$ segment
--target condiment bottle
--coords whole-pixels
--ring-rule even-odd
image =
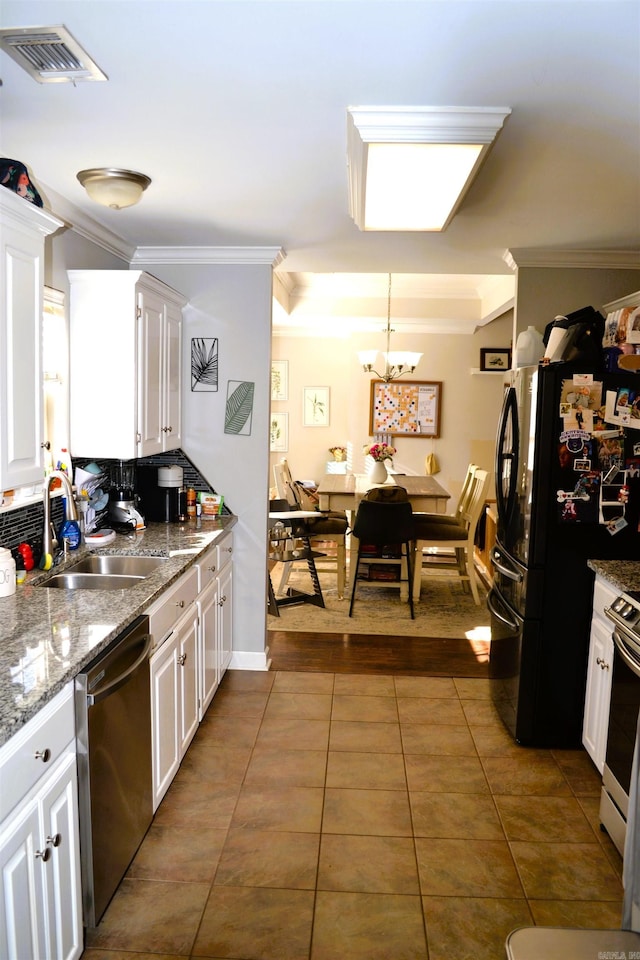
[[[187,508],[187,513],[188,517],[192,518],[196,518],[196,490],[192,487],[188,487],[186,496]]]
[[[10,550],[7,548],[0,548],[0,597],[12,596],[16,590],[16,565]]]

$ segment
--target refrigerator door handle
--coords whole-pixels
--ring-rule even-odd
[[[493,601],[494,592],[492,590],[487,597],[487,606],[491,614],[499,621],[513,631],[517,633],[519,626],[516,621],[504,616],[502,612],[498,609]]]
[[[499,423],[496,450],[495,480],[497,508],[499,518],[506,528],[511,524],[517,500],[517,482],[516,471],[519,460],[519,447],[520,443],[518,414],[517,395],[512,385],[505,394],[503,406]]]
[[[523,576],[520,572],[510,567],[505,566],[500,562],[503,556],[498,547],[494,546],[491,553],[491,559],[493,564],[500,573],[507,578],[516,582],[522,582]]]

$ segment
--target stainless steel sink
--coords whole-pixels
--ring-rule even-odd
[[[90,589],[113,590],[131,587],[145,579],[156,569],[166,561],[164,557],[119,555],[106,556],[92,555],[83,558],[63,572],[54,575],[41,583],[43,587],[63,589]]]
[[[166,561],[166,558],[151,556],[109,555],[111,556],[91,555],[85,557],[68,568],[64,573],[82,573],[108,575],[117,574],[138,577],[146,577]]]
[[[130,576],[118,574],[76,573],[65,572],[53,576],[40,585],[48,588],[69,589],[89,589],[112,590],[128,588],[142,582],[146,577],[142,576]]]

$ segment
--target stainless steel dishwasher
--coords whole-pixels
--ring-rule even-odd
[[[89,929],[97,925],[137,850],[152,820],[152,766],[149,655],[151,644],[148,616],[138,618],[76,678],[75,700],[78,759],[80,832],[84,922]]]

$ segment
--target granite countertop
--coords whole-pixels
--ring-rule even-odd
[[[132,534],[117,534],[115,542],[95,550],[82,546],[48,573],[30,571],[24,584],[18,585],[13,596],[0,598],[0,746],[4,743],[67,683],[71,680],[138,616],[142,613],[218,539],[236,523],[235,516],[222,516],[214,519],[195,520],[182,524],[149,523],[145,530]],[[117,590],[78,590],[48,589],[40,585],[50,576],[71,566],[87,554],[121,554],[162,556],[169,559],[136,586]]]
[[[594,560],[588,560],[588,567],[605,579],[614,587],[625,593],[640,591],[640,561]]]

